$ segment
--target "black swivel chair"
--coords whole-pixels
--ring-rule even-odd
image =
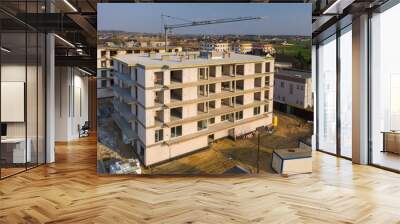
[[[80,127],[80,125],[78,125],[79,133],[79,138],[84,137],[90,136],[89,135],[90,124],[89,121],[85,121],[84,125]]]

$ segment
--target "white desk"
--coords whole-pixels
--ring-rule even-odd
[[[31,162],[31,143],[32,143],[30,138],[28,138],[26,142],[28,143],[26,149],[26,153],[25,150],[25,138],[4,138],[6,139],[1,139],[2,148],[3,147],[7,147],[7,149],[3,150],[3,148],[2,149],[2,151],[9,150],[8,149],[8,147],[14,147],[12,149],[12,163],[20,163]]]

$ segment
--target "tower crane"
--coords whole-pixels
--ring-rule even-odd
[[[199,21],[190,21],[188,20],[175,17],[166,15],[162,15],[161,18],[166,17],[174,19],[179,19],[185,21],[186,21],[186,23],[167,25],[169,24],[164,24],[163,28],[164,28],[165,47],[165,51],[168,52],[168,45],[167,47],[168,39],[168,32],[174,30],[172,29],[181,28],[195,26],[209,25],[214,24],[226,23],[243,21],[254,20],[263,19],[263,17],[245,17],[227,18]]]

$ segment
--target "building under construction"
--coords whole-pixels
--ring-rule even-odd
[[[207,52],[169,53],[129,54],[117,56],[113,58],[115,84],[113,88],[115,96],[114,102],[115,112],[113,118],[122,131],[124,140],[131,143],[145,166],[161,163],[207,147],[212,141],[229,136],[234,138],[254,131],[259,127],[271,126],[272,120],[272,111],[274,59],[250,55],[211,51]]]

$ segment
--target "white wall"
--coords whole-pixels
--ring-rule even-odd
[[[79,138],[78,125],[83,125],[85,121],[88,121],[88,78],[82,75],[85,75],[75,68],[69,67],[56,67],[55,84],[55,141],[67,141]]]

